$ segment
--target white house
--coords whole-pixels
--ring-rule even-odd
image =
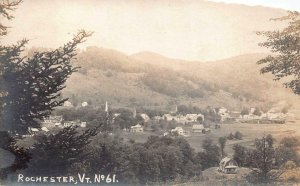
[[[201,124],[194,124],[192,127],[192,132],[197,133],[202,133],[204,129],[204,126]]]
[[[147,122],[151,119],[150,118],[146,113],[143,113],[139,115],[143,118],[143,119],[146,123]]]
[[[49,132],[49,129],[45,127],[42,127],[41,130],[45,132]]]
[[[230,117],[228,109],[224,107],[221,107],[220,109],[219,107],[218,114],[219,115],[221,116],[221,121],[225,121],[226,120]]]
[[[131,132],[137,133],[141,133],[144,132],[143,127],[139,124],[138,124],[134,126],[131,126],[130,131]]]
[[[157,121],[165,119],[163,118],[165,117],[158,116],[154,116],[153,119]]]
[[[42,122],[42,126],[47,128],[51,128],[56,126],[60,126],[63,120],[63,117],[61,116],[51,116],[47,117],[44,117],[44,118]]]
[[[163,117],[165,120],[170,121],[176,121],[176,122],[184,124],[193,122],[197,122],[198,117],[201,117],[203,121],[204,119],[204,115],[200,114],[188,114],[184,116],[185,115],[177,114],[179,115],[164,114]]]
[[[65,121],[63,125],[64,127],[77,126],[77,122],[73,121]]]
[[[37,133],[38,132],[40,131],[36,128],[33,128],[29,127],[28,129],[30,134],[34,134],[33,135]]]
[[[184,135],[184,129],[183,131],[182,127],[176,127],[176,128],[171,130],[171,133],[177,132],[179,136],[180,135]]]
[[[88,122],[81,122],[80,125],[80,127],[85,128],[87,123]]]
[[[65,121],[63,125],[63,127],[78,126],[84,128],[86,127],[87,122],[81,122],[80,120],[77,120],[73,121]]]
[[[200,116],[202,119],[203,122],[204,120],[204,115],[200,114],[187,114],[186,116],[186,120],[188,120],[190,122],[197,122],[197,120]]]
[[[238,170],[238,165],[236,161],[231,158],[227,157],[224,158],[220,161],[218,171],[219,171],[226,174],[236,174]]]
[[[65,101],[63,105],[65,107],[73,107],[73,104],[69,101]]]
[[[88,106],[88,103],[87,102],[83,102],[82,101],[81,106],[84,107]]]

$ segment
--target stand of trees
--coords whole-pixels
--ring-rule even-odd
[[[266,37],[268,39],[264,42],[260,43],[260,46],[268,48],[275,54],[272,57],[271,55],[257,62],[258,64],[262,64],[265,66],[261,68],[261,73],[271,73],[275,76],[274,80],[279,80],[288,77],[287,82],[283,85],[292,89],[295,94],[300,94],[300,77],[299,73],[300,65],[299,61],[300,55],[300,48],[299,43],[300,37],[299,33],[300,29],[300,13],[296,11],[292,12],[290,11],[288,15],[280,18],[274,19],[272,20],[280,21],[284,21],[288,22],[288,26],[281,30],[272,31],[258,32],[258,34]]]
[[[135,143],[134,141],[126,142],[121,138],[117,136],[111,136],[106,133],[99,134],[94,137],[96,131],[89,131],[74,137],[75,129],[71,128],[67,128],[57,134],[49,136],[43,136],[31,151],[33,158],[29,165],[29,168],[25,170],[26,175],[44,175],[48,176],[53,175],[72,175],[77,176],[78,172],[84,172],[88,175],[93,175],[98,172],[102,174],[116,174],[120,184],[127,184],[150,185],[156,185],[160,183],[173,182],[184,182],[193,179],[201,179],[201,166],[200,161],[197,161],[197,155],[186,140],[182,138],[177,138],[150,136],[145,143]],[[72,143],[69,143],[68,137],[72,139]],[[94,140],[90,143],[91,137]]]
[[[300,160],[299,154],[297,152],[297,148],[299,145],[299,141],[295,138],[291,137],[287,137],[281,140],[279,146],[277,147],[274,146],[274,138],[270,135],[265,136],[265,137],[255,140],[255,149],[246,148],[240,145],[236,145],[233,147],[234,153],[234,158],[240,166],[244,167],[248,167],[252,169],[253,173],[248,177],[249,181],[257,183],[262,183],[260,182],[266,183],[279,180],[279,178],[284,172],[282,168],[288,161],[292,161],[297,165],[299,164]]]

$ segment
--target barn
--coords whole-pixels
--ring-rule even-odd
[[[231,158],[227,157],[224,158],[220,161],[218,171],[226,174],[236,174],[238,170],[238,165],[236,161]]]

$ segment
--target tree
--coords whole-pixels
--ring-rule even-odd
[[[10,20],[14,18],[10,13],[11,11],[15,10],[18,5],[23,1],[21,0],[16,0],[14,1],[9,0],[5,1],[1,1],[0,4],[0,17],[4,17],[5,19]],[[0,36],[4,36],[7,35],[7,29],[9,28],[1,23],[0,24]]]
[[[243,134],[241,132],[237,131],[236,131],[234,135],[234,138],[238,140],[242,140],[243,136]]]
[[[72,164],[80,162],[86,158],[91,152],[86,150],[88,145],[91,141],[91,137],[97,135],[98,128],[88,129],[82,133],[78,132],[77,127],[67,127],[55,134],[45,135],[39,136],[31,151],[32,159],[27,170],[28,174],[37,175],[53,175],[51,176],[67,174],[68,169],[70,168]]]
[[[225,155],[224,149],[227,141],[227,138],[225,137],[220,137],[218,140],[218,142],[220,146],[221,153],[221,157],[224,157]]]
[[[248,151],[249,152],[247,148],[238,144],[235,144],[233,147],[234,152],[233,159],[237,162],[240,167],[248,167],[251,163],[249,156],[249,155]]]
[[[266,183],[267,183],[278,179],[282,172],[278,171],[273,171],[272,173],[272,170],[276,168],[275,159],[275,150],[273,146],[274,142],[274,140],[272,136],[271,135],[267,135],[260,139],[256,139],[255,142],[255,149],[251,152],[250,156],[252,161],[251,162],[251,167],[253,168],[255,179],[251,180],[254,181]]]
[[[18,146],[16,145],[17,140],[9,135],[9,133],[5,131],[0,131],[0,149],[3,149],[10,152],[11,154],[15,156],[15,159],[12,165],[11,166],[0,169],[0,185],[2,181],[6,180],[7,176],[12,173],[17,171],[18,170],[26,169],[27,167],[27,163],[30,161],[31,157],[29,150]]]
[[[199,116],[197,119],[197,122],[199,122],[199,124],[202,124],[203,120],[203,117]]]
[[[39,123],[37,120],[49,115],[54,108],[62,105],[67,99],[58,100],[61,90],[65,88],[65,83],[68,78],[73,72],[77,71],[78,67],[73,67],[70,60],[76,55],[75,51],[78,44],[84,41],[85,38],[91,35],[91,34],[81,30],[73,39],[73,40],[62,47],[53,51],[41,52],[36,52],[32,57],[23,57],[21,54],[27,41],[28,40],[24,40],[15,45],[1,48],[0,57],[0,61],[2,68],[0,75],[0,91],[5,93],[5,96],[1,97],[3,103],[2,110],[1,124],[6,130],[15,131],[26,134],[28,127],[39,127]]]
[[[259,108],[255,108],[254,112],[252,113],[257,116],[261,116],[261,112]]]
[[[249,109],[245,108],[243,108],[241,112],[241,115],[248,115],[249,113]]]
[[[299,146],[300,146],[299,141],[297,138],[293,137],[284,137],[280,142],[279,146],[276,148],[275,153],[276,163],[278,166],[282,166],[283,165],[289,161],[291,161],[295,163],[299,163],[300,159],[299,155],[297,151]]]
[[[0,169],[0,183],[4,181],[6,179],[7,175],[18,170],[26,168],[29,161],[31,157],[27,150],[16,145],[16,139],[12,137],[11,136],[7,131],[1,131],[0,134],[0,149],[3,149],[10,152],[12,154],[13,154],[15,159],[13,164],[11,166]],[[6,1],[1,1],[0,4],[0,19],[2,19],[3,18],[7,20],[11,20],[13,17],[10,12],[16,9],[15,8],[21,3],[21,0],[12,1],[8,0]],[[4,103],[3,97],[7,96],[7,92],[4,91],[0,88],[0,126],[0,130],[2,130],[2,125],[1,120],[3,117],[3,113],[2,113],[5,102]],[[7,31],[8,27],[0,22],[0,37],[7,35]],[[3,79],[2,75],[4,70],[5,65],[1,64],[3,63],[0,57],[0,87]],[[1,56],[5,53],[6,49],[6,47],[0,45],[0,55]]]
[[[288,107],[283,107],[285,108],[282,108],[281,112],[285,114],[289,113],[288,112]]]
[[[258,32],[258,35],[266,36],[267,40],[259,44],[260,46],[264,47],[269,48],[274,55],[272,56],[270,55],[265,58],[258,61],[257,64],[266,66],[261,68],[260,73],[271,73],[275,76],[274,80],[278,80],[286,78],[288,81],[284,83],[285,87],[291,88],[295,94],[300,94],[300,65],[299,61],[300,55],[300,44],[299,46],[300,38],[299,32],[300,30],[300,13],[295,11],[293,12],[290,11],[288,15],[280,18],[274,19],[272,20],[281,21],[288,21],[288,26],[282,29],[283,30]]]
[[[221,158],[220,152],[220,148],[215,144],[213,142],[210,138],[206,138],[203,142],[202,144],[202,148],[205,150],[203,152],[199,152],[197,155],[198,157],[196,158],[200,159],[200,160],[202,167],[203,170],[208,168],[218,166],[219,162]]]

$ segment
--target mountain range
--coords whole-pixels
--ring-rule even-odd
[[[228,108],[237,110],[246,107],[257,107],[266,108],[279,104],[284,105],[297,104],[299,98],[289,90],[283,87],[282,82],[274,82],[272,74],[260,74],[259,69],[262,67],[255,63],[260,59],[267,56],[267,54],[248,54],[217,61],[209,62],[189,61],[177,59],[172,59],[156,53],[150,52],[142,52],[131,55],[127,55],[115,50],[93,47],[88,47],[86,50],[80,51],[73,64],[81,67],[78,72],[74,73],[67,82],[67,86],[62,95],[70,98],[71,102],[77,102],[88,101],[95,106],[104,104],[106,100],[112,105],[116,107],[141,107],[170,109],[176,105],[180,104],[197,106],[203,108],[209,106],[217,107],[224,106]]]

